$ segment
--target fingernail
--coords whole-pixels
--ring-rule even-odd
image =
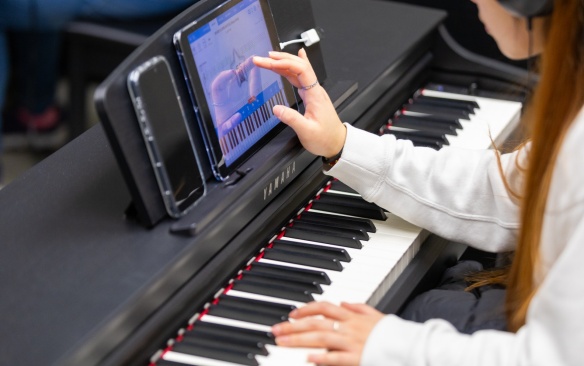
[[[281,332],[281,326],[277,324],[271,327],[273,328],[271,329],[272,333],[276,336]]]
[[[289,313],[289,317],[294,317],[298,314],[298,310],[296,309],[294,310]]]
[[[288,336],[279,336],[281,337],[276,337],[276,339],[275,340],[277,345],[285,345],[290,341],[290,337]]]

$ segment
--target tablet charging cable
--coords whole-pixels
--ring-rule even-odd
[[[280,48],[283,49],[287,46],[291,44],[298,43],[304,43],[304,45],[308,47],[320,41],[320,38],[316,30],[314,28],[304,32],[299,36],[302,38],[280,43]]]

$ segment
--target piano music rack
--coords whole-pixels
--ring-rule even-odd
[[[182,71],[172,41],[174,33],[195,19],[221,4],[224,0],[201,0],[171,20],[150,37],[113,71],[97,88],[94,98],[97,110],[105,131],[133,200],[126,212],[128,218],[133,218],[146,227],[151,227],[167,217],[167,215],[138,125],[126,84],[127,75],[136,67],[152,57],[159,55],[164,56],[169,62],[174,78],[177,82],[178,93],[183,103],[187,120],[191,123],[191,130],[197,154],[201,157],[207,157],[200,130],[196,128],[195,117],[186,85]],[[310,0],[271,0],[270,4],[280,39],[293,39],[307,29],[316,28]],[[318,43],[306,49],[320,81],[325,81],[326,75],[320,44]],[[339,103],[356,90],[356,82],[330,83]],[[178,221],[174,232],[190,235],[194,234],[198,218],[190,216]],[[256,160],[251,159],[241,167],[242,171],[253,169],[256,163],[269,161],[277,158],[272,150],[270,156],[260,153]],[[214,181],[209,165],[204,163],[203,172],[211,190],[221,183]],[[280,141],[285,149],[295,137],[286,132]],[[296,52],[300,46],[290,46],[287,51]]]

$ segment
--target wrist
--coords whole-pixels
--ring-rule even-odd
[[[341,150],[335,155],[331,157],[327,157],[329,158],[322,156],[323,165],[324,164],[329,167],[333,167],[340,159],[342,155],[343,149],[342,147]]]
[[[322,155],[323,160],[338,160],[341,155],[346,141],[347,129],[345,125],[341,123],[340,125],[341,127],[336,129],[335,133],[331,133],[331,141],[330,145],[327,149],[327,153]]]

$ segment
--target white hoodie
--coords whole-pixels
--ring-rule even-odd
[[[459,333],[446,321],[435,319],[422,324],[403,320],[394,315],[388,315],[376,325],[369,337],[362,356],[361,365],[455,366],[492,365],[503,366],[540,365],[545,366],[584,365],[584,239],[584,114],[582,111],[569,131],[560,152],[553,175],[545,214],[540,251],[542,260],[534,278],[540,287],[530,304],[525,325],[516,333],[486,330],[467,335]],[[466,150],[446,147],[439,151],[423,148],[414,148],[409,141],[398,140],[389,134],[381,137],[347,126],[348,132],[341,160],[326,173],[334,176],[358,191],[367,201],[372,201],[411,222],[443,237],[491,252],[510,251],[515,247],[519,222],[519,208],[505,188],[498,169],[494,150]],[[502,156],[503,170],[516,191],[522,185],[515,168],[516,160],[524,161],[526,153],[522,150]]]

